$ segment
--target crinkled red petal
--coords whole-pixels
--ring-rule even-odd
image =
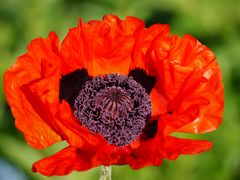
[[[82,171],[90,169],[99,165],[100,165],[98,161],[94,161],[93,156],[95,155],[86,151],[85,151],[72,147],[68,147],[51,156],[43,159],[33,164],[32,171],[34,172],[38,172],[46,176],[59,175],[66,175],[73,171],[73,170]]]
[[[149,53],[153,61],[148,65],[156,70],[161,83],[156,85],[156,90],[164,97],[168,100],[168,110],[171,114],[163,116],[162,118],[166,126],[165,131],[164,129],[166,135],[176,131],[182,132],[201,133],[212,131],[220,125],[222,119],[223,107],[223,87],[220,70],[213,53],[206,47],[190,36],[185,36],[181,39],[174,35],[170,40],[166,41],[168,49],[168,52],[166,53],[159,49],[159,47],[152,46],[152,51]],[[162,40],[156,40],[157,44],[161,43]]]
[[[127,17],[124,21],[119,19],[117,16],[109,15],[103,17],[103,21],[90,21],[84,24],[80,19],[79,26],[70,30],[64,41],[62,45],[61,52],[70,66],[69,73],[77,68],[84,68],[88,69],[89,74],[93,76],[113,73],[128,74],[130,65],[132,61],[131,56],[132,50],[135,43],[134,33],[140,29],[144,28],[144,23],[139,19],[132,17]]]
[[[26,139],[29,144],[34,147],[41,149],[61,140],[61,137],[57,133],[57,128],[54,123],[49,112],[48,114],[47,108],[42,104],[30,93],[30,86],[36,83],[40,86],[44,86],[40,88],[46,92],[42,95],[44,99],[50,98],[50,101],[54,99],[55,93],[49,94],[49,89],[45,87],[46,80],[44,79],[42,83],[38,84],[41,78],[44,78],[41,69],[44,64],[44,59],[58,59],[57,54],[59,43],[57,36],[52,32],[47,39],[41,39],[41,38],[33,40],[28,47],[28,53],[18,58],[17,63],[8,70],[4,75],[4,89],[7,100],[11,108],[12,113],[15,118],[15,123],[18,129],[23,132]],[[50,81],[56,78],[55,76],[51,76],[48,80]],[[47,74],[51,72],[44,72],[47,76]],[[34,89],[37,91],[39,89]],[[43,107],[44,109],[39,108]]]
[[[168,103],[167,99],[163,97],[160,93],[157,92],[156,88],[153,88],[150,95],[151,103],[152,107],[152,111],[151,118],[154,119],[158,119],[158,116],[164,114],[168,111]]]
[[[184,154],[190,154],[192,155],[202,153],[202,152],[210,150],[212,146],[212,143],[205,140],[200,140],[182,139],[174,137],[169,136],[164,139],[164,140],[160,153],[162,157],[172,160],[176,159],[179,155]]]
[[[149,62],[150,58],[147,58],[146,55],[149,49],[152,45],[155,39],[160,39],[158,38],[164,39],[168,37],[169,37],[170,31],[169,26],[167,25],[159,24],[155,24],[148,28],[143,28],[138,30],[135,34],[136,43],[135,43],[132,54],[132,63],[130,69],[133,69],[137,67],[141,68],[147,71],[147,73],[151,75],[155,75],[153,69],[150,69]]]
[[[166,136],[163,134],[163,130],[165,126],[161,121],[159,118],[158,123],[158,131],[156,135],[154,137],[147,140],[143,140],[139,142],[138,146],[134,147],[136,148],[131,148],[131,152],[128,156],[128,158],[133,157],[135,158],[130,160],[128,163],[133,169],[138,169],[143,167],[152,165],[157,166],[161,165],[162,161],[163,158],[172,159],[170,160],[176,159],[179,155],[194,154],[198,154],[211,149],[212,145],[212,143],[205,140],[199,140],[183,139],[170,136]]]

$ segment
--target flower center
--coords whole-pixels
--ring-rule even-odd
[[[96,97],[96,105],[101,108],[104,113],[107,113],[111,115],[111,119],[115,119],[119,116],[123,116],[125,112],[126,113],[132,110],[133,106],[133,101],[132,101],[130,96],[120,87],[112,86],[114,87],[108,87],[104,89],[100,90]]]
[[[82,125],[88,128],[91,132],[100,134],[110,143],[119,146],[129,145],[132,141],[137,139],[140,135],[151,115],[151,103],[150,98],[145,89],[137,82],[131,77],[115,74],[109,74],[104,76],[98,76],[89,81],[87,81],[81,90],[75,101],[74,105],[75,109],[74,115],[80,121]]]

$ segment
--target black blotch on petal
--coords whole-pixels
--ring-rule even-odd
[[[78,69],[62,77],[60,81],[60,91],[59,96],[60,100],[61,100],[65,99],[70,105],[73,109],[74,107],[74,101],[77,96],[82,88],[82,87],[86,82],[87,81],[92,79],[88,74],[87,70],[85,69]]]
[[[150,94],[152,89],[154,86],[156,82],[156,78],[153,76],[151,76],[147,75],[147,74],[144,70],[139,68],[134,68],[136,69],[131,70],[128,75],[128,76],[132,76],[134,80],[138,82],[140,84],[145,88],[147,93]]]
[[[158,127],[158,120],[153,120],[148,122],[143,130],[143,131],[140,137],[141,140],[146,140],[152,138],[156,135]]]

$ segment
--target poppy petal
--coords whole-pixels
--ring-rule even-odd
[[[18,58],[17,63],[8,70],[4,75],[4,89],[7,100],[11,108],[12,113],[15,118],[15,123],[18,129],[24,133],[26,139],[31,146],[41,149],[61,140],[60,136],[56,132],[51,126],[49,122],[45,122],[42,118],[39,113],[37,113],[29,100],[26,95],[22,90],[23,85],[31,84],[38,81],[42,76],[41,68],[43,59],[57,59],[57,54],[59,43],[57,36],[53,33],[50,33],[49,37],[46,39],[39,38],[32,41],[28,47],[28,52],[24,55]],[[45,75],[52,73],[46,71]]]
[[[51,156],[34,163],[32,169],[33,172],[38,172],[46,176],[59,175],[64,175],[68,174],[74,170],[81,171],[87,170],[97,166],[100,165],[98,161],[93,161],[93,158],[94,154],[72,147],[68,147]]]
[[[123,165],[128,164],[134,169],[138,169],[146,166],[155,165],[160,165],[162,162],[162,157],[160,156],[156,156],[156,149],[154,148],[158,144],[152,145],[153,141],[144,141],[145,149],[143,148],[138,148],[140,142],[134,142],[129,146],[122,147],[120,148],[112,145],[108,145],[102,146],[101,147],[97,152],[96,157],[101,163],[103,165],[109,166],[110,165]]]
[[[148,28],[140,28],[136,31],[135,35],[136,41],[133,49],[132,56],[132,63],[130,69],[131,70],[138,68],[144,69],[147,73],[148,74],[152,75],[156,75],[154,72],[154,68],[151,68],[151,66],[149,66],[149,60],[151,59],[146,56],[155,39],[164,39],[169,38],[170,33],[170,29],[168,25],[164,24],[155,24]],[[158,46],[159,48],[162,46]]]
[[[221,82],[221,76],[219,67],[212,52],[205,46],[189,35],[181,38],[174,36],[169,44],[170,49],[166,57],[157,49],[153,47],[153,50],[151,56],[153,60],[153,66],[157,66],[156,70],[161,80],[161,84],[157,84],[156,87],[157,91],[169,101],[168,108],[172,113],[172,116],[169,115],[165,116],[166,128],[165,133],[166,135],[172,132],[177,131],[181,132],[202,133],[211,131],[217,128],[221,123],[223,108],[223,85]]]
[[[130,160],[128,164],[134,169],[138,169],[147,166],[159,166],[162,164],[162,160],[163,158],[159,153],[161,146],[161,139],[160,139],[156,136],[153,138],[151,138],[146,140],[142,140],[137,148],[133,148],[131,149]]]
[[[192,155],[202,153],[202,152],[210,150],[212,146],[212,143],[205,140],[200,140],[182,139],[178,138],[169,136],[170,137],[166,137],[164,141],[163,146],[161,149],[161,153],[163,157],[168,159],[173,160],[177,158],[180,154],[190,154]]]
[[[131,52],[135,42],[134,35],[135,31],[140,28],[144,28],[144,23],[139,19],[131,17],[127,17],[124,21],[113,15],[104,16],[102,21],[90,21],[84,24],[80,19],[79,26],[70,30],[62,45],[61,52],[71,67],[69,70],[73,71],[77,68],[84,68],[88,69],[88,73],[92,76],[100,75],[105,74],[118,73],[127,75],[129,70],[130,65],[132,60],[131,57]]]
[[[147,141],[142,141],[140,145],[137,149],[133,149],[131,153],[135,160],[133,160],[128,164],[134,169],[138,169],[144,166],[151,166],[149,165],[159,166],[162,162],[162,158],[166,158],[172,160],[176,159],[179,155],[185,155],[190,154],[192,155],[202,153],[202,152],[210,150],[212,146],[212,143],[205,140],[200,140],[182,139],[170,136],[164,138],[159,136],[156,136],[156,137]]]
[[[211,149],[212,143],[208,141],[204,140],[198,140],[184,139],[178,138],[171,136],[165,136],[162,131],[165,127],[161,119],[151,121],[149,128],[145,129],[145,133],[137,147],[132,149],[130,156],[134,157],[134,160],[129,161],[129,165],[134,169],[138,169],[142,167],[151,165],[158,166],[162,163],[162,158],[172,159],[170,160],[176,159],[179,155],[183,154],[197,154]],[[157,131],[155,134],[151,134],[153,130],[155,132],[157,127]],[[148,130],[152,130],[149,134]],[[147,135],[150,135],[148,138]]]
[[[165,114],[166,113],[168,109],[167,110],[168,106],[168,102],[167,99],[166,99],[159,93],[158,92],[155,87],[154,89],[153,87],[152,93],[151,91],[150,97],[152,104],[152,112],[151,116],[152,118],[150,119],[158,119],[159,115]]]

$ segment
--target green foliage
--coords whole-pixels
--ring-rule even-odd
[[[135,171],[126,166],[113,166],[113,180],[131,179],[146,180],[144,179],[193,180],[209,179],[228,180],[235,180],[240,179],[240,108],[240,55],[239,51],[240,43],[240,1],[234,0],[203,0],[199,1],[195,0],[107,0],[7,0],[0,0],[0,76],[2,77],[5,71],[10,65],[14,63],[17,57],[25,52],[27,44],[34,38],[39,37],[46,37],[50,31],[55,31],[63,39],[70,27],[76,26],[79,17],[85,21],[93,19],[101,19],[104,14],[115,14],[123,18],[128,15],[136,16],[145,20],[147,27],[154,23],[167,23],[171,25],[171,32],[181,35],[186,34],[191,34],[197,38],[203,43],[210,47],[215,53],[222,70],[225,87],[225,112],[222,126],[216,132],[197,136],[201,138],[215,141],[215,145],[211,151],[195,156],[183,156],[175,161],[164,161],[162,167],[150,167]],[[39,180],[49,179],[43,176],[31,173],[31,164],[40,159],[56,152],[64,146],[64,143],[60,143],[42,151],[36,150],[27,145],[21,133],[16,130],[14,126],[14,122],[9,109],[4,98],[2,78],[0,80],[0,160],[3,158],[27,175],[28,179]],[[98,170],[94,169],[86,172],[75,172],[68,176],[64,177],[51,177],[50,179],[61,179],[67,180],[80,179],[84,180],[97,179],[98,175]],[[194,138],[195,136],[186,135]]]

